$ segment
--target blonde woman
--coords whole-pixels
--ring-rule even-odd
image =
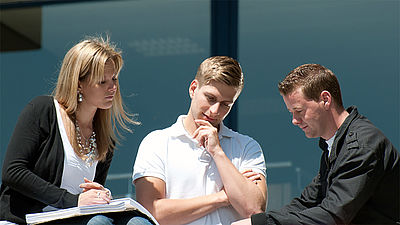
[[[102,38],[90,38],[77,44],[69,50],[64,59],[60,71],[57,84],[52,96],[40,96],[33,99],[22,111],[7,149],[3,165],[2,183],[0,195],[0,220],[5,220],[17,223],[26,223],[25,214],[79,206],[108,203],[111,199],[111,194],[109,190],[103,187],[113,155],[113,151],[117,142],[117,138],[115,133],[117,125],[130,132],[127,124],[139,124],[124,110],[119,87],[118,78],[123,62],[120,52],[109,41]],[[115,215],[78,217],[67,220],[52,222],[62,224],[150,224],[147,220],[134,214],[121,214]],[[135,220],[142,220],[136,223]]]

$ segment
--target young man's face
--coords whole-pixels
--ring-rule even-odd
[[[190,114],[196,119],[200,119],[205,120],[211,123],[214,127],[218,127],[222,120],[224,119],[231,109],[234,103],[240,92],[237,88],[230,86],[220,82],[212,81],[208,84],[200,86],[197,80],[193,80],[191,84],[189,89],[191,100]]]
[[[305,133],[306,137],[311,138],[323,137],[324,138],[327,131],[326,121],[325,119],[326,112],[323,107],[324,102],[322,100],[318,102],[312,100],[308,100],[304,95],[300,87],[291,93],[283,96],[283,99],[289,111],[292,115],[292,123],[300,127]]]

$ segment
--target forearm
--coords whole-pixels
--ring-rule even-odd
[[[324,224],[328,225],[343,224],[348,224],[351,222],[345,222],[341,221],[330,212],[323,207],[319,206],[314,207],[301,211],[297,212],[293,212],[271,211],[267,214],[267,221],[272,220],[277,222],[282,225],[301,225],[305,224],[310,225],[317,225]],[[258,225],[262,223],[256,223],[253,225]]]
[[[13,137],[9,145],[5,158],[2,173],[2,182],[13,190],[22,194],[29,198],[34,199],[47,205],[50,205],[59,208],[64,208],[77,206],[78,196],[67,192],[65,189],[62,189],[54,184],[55,183],[45,179],[48,175],[44,170],[50,168],[56,169],[52,167],[43,160],[41,162],[33,161],[36,157],[33,154],[42,154],[38,150],[37,152],[35,143],[30,143],[27,141],[22,141],[17,138]],[[34,163],[37,165],[35,174],[30,167]]]
[[[188,199],[161,199],[154,201],[152,209],[150,211],[160,224],[165,225],[172,224],[176,225],[189,223],[202,217],[214,211],[219,208],[227,205],[227,203],[221,195],[220,191],[219,193]]]
[[[3,183],[11,188],[16,191],[30,198],[34,199],[43,203],[49,205],[59,208],[65,208],[70,207],[77,206],[78,199],[78,195],[74,195],[59,187],[43,179],[24,167],[22,166],[10,166],[7,171],[3,172]]]
[[[200,146],[204,147],[212,157],[217,166],[218,170],[230,203],[242,217],[248,217],[255,213],[262,212],[265,210],[266,201],[267,197],[265,180],[259,184],[254,183],[242,175],[225,154],[220,144],[217,128],[211,125],[208,121],[200,120],[195,120],[195,123],[199,126],[195,131],[192,136],[199,142]],[[259,146],[255,146],[259,150]]]
[[[216,164],[222,180],[226,192],[230,203],[240,215],[246,218],[256,213],[264,212],[265,210],[267,198],[266,185],[264,178],[257,184],[245,178],[236,168],[226,156],[222,151],[214,155],[214,160]]]

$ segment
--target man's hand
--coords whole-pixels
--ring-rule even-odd
[[[247,169],[241,172],[244,177],[256,184],[257,184],[257,182],[261,181],[261,175],[258,173],[252,171],[254,170],[250,169]]]
[[[228,197],[226,193],[225,188],[222,188],[222,190],[218,192],[217,193],[217,194],[220,198],[220,202],[222,202],[224,206],[229,206],[230,204]]]
[[[232,223],[231,225],[251,225],[251,219],[249,218],[247,219],[246,219],[238,221]]]
[[[222,149],[220,145],[218,134],[218,129],[211,125],[212,124],[207,121],[203,120],[195,120],[195,122],[198,126],[198,127],[193,134],[193,138],[197,140],[199,143],[199,145],[203,147],[213,156],[220,151],[222,151]]]

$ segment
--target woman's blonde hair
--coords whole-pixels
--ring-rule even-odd
[[[104,80],[104,68],[108,59],[114,61],[115,75],[117,78],[123,65],[123,61],[120,50],[118,50],[114,44],[110,43],[109,38],[104,39],[101,37],[90,37],[85,40],[81,41],[70,49],[65,56],[61,67],[56,87],[53,92],[55,98],[64,108],[70,119],[69,134],[70,141],[76,153],[80,155],[76,136],[75,127],[76,113],[78,106],[78,81],[87,80],[91,86]],[[132,132],[126,123],[135,124],[140,123],[132,119],[132,115],[125,111],[121,95],[118,80],[116,84],[117,88],[111,109],[97,109],[93,119],[94,129],[96,133],[96,139],[98,155],[97,160],[104,160],[108,151],[113,150],[118,142],[115,132],[121,136],[116,124],[118,123],[124,130]]]

